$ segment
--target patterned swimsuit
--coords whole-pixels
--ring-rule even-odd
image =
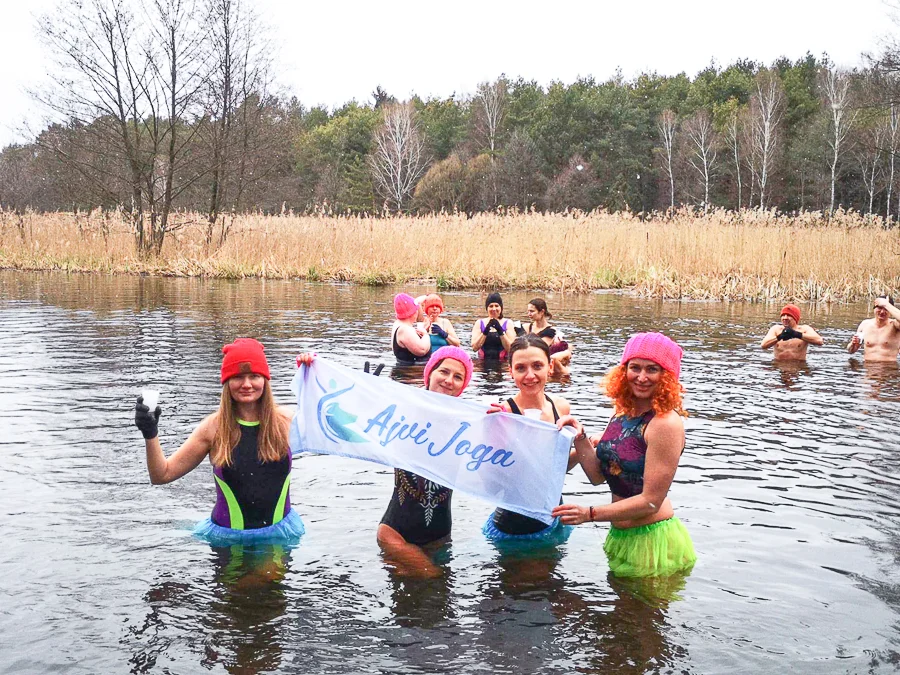
[[[635,418],[624,415],[613,417],[608,425],[596,450],[601,470],[614,495],[625,498],[640,494],[643,490],[644,473],[647,445],[644,439],[644,431],[656,412],[651,410]]]
[[[407,542],[418,545],[423,545],[443,538],[451,533],[451,506],[452,490],[408,471],[395,468],[395,485],[391,500],[381,522],[397,531]]]

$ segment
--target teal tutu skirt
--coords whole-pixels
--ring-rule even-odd
[[[292,508],[286,516],[279,522],[273,525],[261,528],[240,530],[219,526],[208,518],[197,524],[193,531],[194,536],[202,539],[214,546],[230,546],[236,544],[296,544],[305,532],[305,526],[299,514]]]
[[[511,534],[500,531],[494,523],[494,514],[492,513],[482,527],[482,532],[487,539],[497,544],[521,544],[525,546],[553,546],[564,543],[570,536],[573,526],[563,525],[559,518],[555,518],[551,524],[546,528],[537,532],[526,534]]]

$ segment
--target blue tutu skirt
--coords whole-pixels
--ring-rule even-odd
[[[297,511],[292,508],[286,516],[276,524],[262,528],[238,530],[217,525],[209,517],[196,525],[193,531],[194,536],[202,539],[214,546],[230,546],[236,544],[296,544],[305,532],[305,526]]]
[[[526,534],[511,534],[500,531],[494,523],[494,514],[492,513],[483,526],[482,531],[486,538],[498,545],[515,545],[520,544],[527,548],[534,546],[554,546],[564,543],[569,537],[574,527],[562,524],[559,518],[555,518],[551,524],[546,528],[537,532]]]

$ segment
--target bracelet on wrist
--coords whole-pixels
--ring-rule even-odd
[[[592,505],[589,507],[590,521],[593,522],[594,522],[594,509]]]
[[[582,429],[581,433],[575,436],[573,440],[578,441],[583,440],[587,438],[586,430],[583,426]]]

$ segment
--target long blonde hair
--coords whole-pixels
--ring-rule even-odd
[[[289,451],[288,442],[288,423],[277,413],[277,407],[272,394],[269,381],[265,380],[263,392],[257,403],[259,407],[259,424],[258,457],[261,462],[273,462],[284,458]],[[231,466],[233,449],[240,440],[240,428],[234,413],[233,401],[227,381],[223,386],[218,416],[216,432],[210,454],[211,461],[216,466]]]

